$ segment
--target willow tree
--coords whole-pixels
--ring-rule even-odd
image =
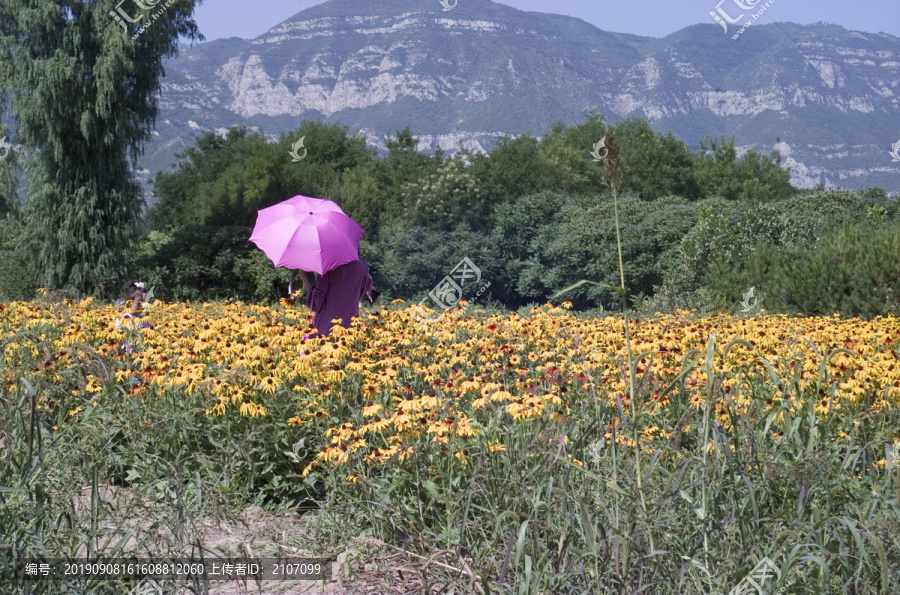
[[[25,221],[32,255],[45,283],[53,287],[67,287],[80,294],[97,294],[108,290],[123,274],[123,253],[133,238],[144,198],[133,175],[134,166],[153,127],[158,110],[157,95],[164,72],[162,60],[177,53],[178,39],[203,40],[192,17],[197,0],[3,0],[0,4],[0,63],[0,94],[11,94],[10,106],[18,125],[16,139],[28,184],[25,209]]]
[[[14,174],[16,158],[10,142],[11,134],[8,124],[4,120],[7,110],[8,93],[0,93],[0,219],[6,218],[12,204],[15,191],[15,179]],[[8,20],[5,16],[5,5],[0,2],[0,39],[11,30]],[[4,80],[10,69],[9,61],[0,52],[0,81]]]

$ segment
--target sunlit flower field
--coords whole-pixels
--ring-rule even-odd
[[[60,327],[49,351],[41,354],[28,339],[4,341],[5,384],[14,390],[16,365],[32,358],[37,362],[28,374],[50,380],[56,389],[53,397],[43,396],[38,406],[49,411],[66,406],[71,425],[96,394],[118,388],[122,398],[150,397],[166,390],[206,405],[206,415],[267,416],[266,402],[275,393],[291,392],[296,398],[296,415],[275,423],[317,426],[323,442],[320,454],[303,471],[325,464],[340,465],[356,459],[378,466],[409,457],[429,442],[451,447],[457,457],[488,448],[503,449],[503,431],[486,435],[487,420],[501,410],[505,427],[542,421],[569,423],[572,404],[594,399],[651,413],[656,423],[640,431],[641,440],[670,439],[678,420],[667,387],[686,366],[693,350],[705,353],[711,336],[716,333],[713,372],[721,378],[722,398],[715,401],[715,419],[727,430],[730,412],[750,412],[763,416],[773,410],[795,410],[806,405],[796,394],[812,401],[817,415],[855,418],[900,406],[900,361],[896,357],[900,326],[893,316],[872,321],[775,317],[739,319],[728,316],[690,320],[688,313],[631,323],[632,350],[636,357],[635,374],[643,401],[631,404],[622,318],[579,319],[560,307],[534,308],[530,316],[451,316],[426,326],[406,310],[369,312],[349,330],[337,327],[330,338],[309,339],[308,310],[285,303],[274,309],[238,303],[189,305],[155,303],[142,318],[126,318],[113,306],[101,306],[90,300],[53,306],[22,302],[0,307],[4,334],[50,323]],[[699,365],[680,378],[689,406],[697,410],[708,396],[708,377]],[[353,410],[352,418],[331,423],[336,403]],[[102,356],[89,374],[77,374],[91,354]],[[783,398],[791,386],[797,389],[792,400]],[[619,420],[611,419],[607,435]]]
[[[528,316],[491,314],[466,304],[424,325],[403,302],[364,311],[348,330],[337,326],[329,339],[310,339],[310,312],[285,300],[275,308],[235,303],[152,303],[141,318],[126,318],[115,306],[87,301],[42,301],[0,305],[4,387],[15,392],[22,376],[42,387],[36,406],[54,421],[53,432],[76,428],[87,411],[113,399],[133,399],[153,409],[155,400],[173,397],[196,405],[198,414],[211,420],[241,418],[251,424],[275,424],[305,439],[306,456],[297,457],[293,471],[296,481],[320,481],[348,496],[379,491],[378,481],[398,469],[413,474],[435,502],[438,491],[460,491],[459,478],[474,477],[475,468],[542,444],[569,468],[589,474],[606,452],[630,452],[638,471],[633,489],[613,477],[611,486],[640,495],[640,506],[646,510],[642,485],[656,464],[678,470],[682,449],[699,461],[732,455],[742,445],[734,438],[748,423],[759,430],[752,448],[776,449],[802,424],[822,452],[841,452],[861,443],[882,445],[865,451],[855,476],[885,473],[900,441],[896,412],[900,404],[900,326],[893,316],[872,320],[777,316],[696,318],[687,312],[634,319],[629,323],[630,358],[622,315],[591,319],[551,305],[532,309]],[[674,489],[675,503],[692,506],[705,523],[706,504]],[[461,529],[450,519],[436,538],[459,544]],[[404,530],[424,530],[423,519],[403,525]]]

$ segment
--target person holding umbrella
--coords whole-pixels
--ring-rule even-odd
[[[128,288],[126,292],[126,300],[125,305],[131,307],[136,312],[140,312],[142,302],[145,295],[144,293],[145,285],[142,281],[134,281]]]
[[[333,319],[340,318],[343,328],[349,328],[352,317],[359,315],[359,300],[365,295],[373,304],[377,296],[373,286],[368,264],[364,261],[356,260],[339,266],[320,276],[315,284],[311,282],[307,271],[298,270],[297,273],[304,285],[307,306],[315,313],[312,326],[317,329],[322,336],[328,336],[331,331]]]
[[[333,318],[341,318],[343,327],[349,327],[352,316],[359,314],[359,299],[366,294],[374,304],[372,281],[367,263],[359,260],[358,252],[360,239],[365,231],[332,201],[302,196],[295,197],[259,211],[256,225],[250,238],[277,266],[298,269],[306,290],[307,304],[316,314],[313,325],[323,337],[330,335]],[[320,276],[313,286],[306,271],[313,271]]]

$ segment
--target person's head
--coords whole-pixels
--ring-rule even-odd
[[[140,308],[144,297],[144,282],[136,281],[131,284],[128,289],[126,295],[126,302],[131,302],[134,309]]]

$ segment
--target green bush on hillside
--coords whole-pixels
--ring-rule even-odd
[[[755,286],[762,297],[759,303],[769,311],[793,315],[799,312],[812,315],[828,315],[838,313],[845,317],[858,317],[869,319],[891,312],[900,314],[900,225],[885,226],[866,223],[854,225],[848,223],[824,236],[815,246],[804,245],[782,248],[769,243],[761,243],[750,257],[738,269],[720,259],[713,263],[707,283],[709,294],[721,304],[735,303],[749,287]]]
[[[167,233],[151,232],[135,251],[131,268],[136,276],[144,280],[148,288],[153,287],[155,296],[165,301],[231,299],[252,302],[272,303],[281,297],[286,297],[289,273],[286,269],[276,269],[271,261],[253,244],[248,241],[252,230],[243,226],[217,227],[195,225],[187,225]]]
[[[557,291],[582,279],[620,286],[619,264],[613,203],[611,194],[589,197],[575,197],[558,206],[559,213],[554,224],[541,226],[531,244],[531,253],[521,270],[517,284],[518,293],[534,301],[544,301]],[[682,198],[670,197],[647,203],[634,193],[618,196],[618,206],[626,287],[629,296],[650,295],[654,285],[661,283],[664,272],[675,265],[679,242],[694,224],[692,205]],[[620,304],[618,294],[596,286],[585,286],[566,297],[578,308],[600,305],[607,309],[619,308]]]
[[[468,257],[481,271],[481,278],[476,285],[473,280],[463,286],[463,298],[472,300],[478,289],[490,280],[491,288],[478,299],[483,301],[489,298],[497,283],[499,271],[495,253],[490,249],[487,236],[475,232],[462,225],[451,231],[428,231],[422,227],[412,226],[402,221],[392,221],[381,233],[377,241],[372,244],[365,242],[361,245],[360,257],[371,264],[374,285],[388,297],[417,300],[422,298],[452,272],[463,258]]]
[[[680,308],[707,311],[715,310],[723,305],[704,288],[712,261],[718,261],[723,269],[735,269],[752,257],[762,259],[763,255],[755,255],[755,247],[766,243],[778,249],[794,246],[814,246],[825,234],[846,222],[881,221],[890,224],[900,218],[900,197],[889,197],[879,188],[860,192],[841,190],[803,192],[786,200],[768,203],[752,202],[733,203],[721,198],[706,199],[696,205],[697,223],[681,241],[675,266],[665,272],[663,284],[654,288],[650,308],[665,312]],[[752,283],[741,290],[746,291]]]

